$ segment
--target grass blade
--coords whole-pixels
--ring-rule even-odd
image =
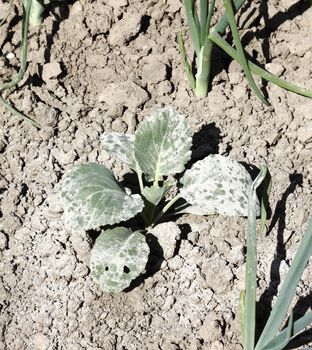
[[[284,329],[285,333],[283,334],[284,336],[283,338],[279,337],[276,337],[271,340],[265,347],[263,350],[282,350],[289,342],[291,338],[293,326],[293,313],[291,313],[288,323],[287,327]]]
[[[299,319],[293,323],[291,335],[291,338],[294,337],[300,333],[305,330],[305,328],[312,324],[312,311],[309,311],[303,316]],[[278,334],[273,340],[275,340],[279,343],[281,343],[283,339],[287,336],[288,331],[288,327],[287,327]]]
[[[214,31],[220,34],[223,34],[225,30],[229,23],[226,13],[224,13],[220,19],[215,27]],[[235,14],[240,9],[245,2],[247,0],[236,0],[235,2],[234,0],[234,4]]]
[[[215,6],[215,4],[216,0],[212,0],[209,7],[207,19],[205,34],[206,32],[206,39],[207,41],[207,36],[208,36],[210,32],[210,28],[211,22],[212,17]]]
[[[199,21],[195,7],[195,0],[184,0],[185,9],[188,23],[190,31],[191,38],[196,54],[199,55],[201,46],[200,43],[200,34]]]
[[[245,284],[246,286],[245,295],[244,318],[244,332],[243,334],[245,350],[254,349],[256,316],[256,276],[257,262],[256,239],[256,235],[257,197],[256,191],[266,176],[267,170],[267,166],[263,165],[260,170],[260,173],[254,181],[249,195],[248,210],[248,226],[247,247],[246,270]]]
[[[40,125],[34,120],[20,112],[13,106],[8,102],[0,95],[0,103],[8,109],[11,113],[15,115],[18,119],[27,121],[29,123],[35,127],[39,129],[40,129]]]
[[[297,86],[277,77],[271,73],[262,68],[258,65],[254,63],[249,60],[248,63],[250,68],[253,73],[270,82],[271,82],[284,89],[303,96],[312,98],[312,91]],[[221,48],[230,56],[235,60],[239,61],[239,56],[236,50],[223,39],[217,31],[213,31],[213,32],[209,34],[209,39],[213,41],[217,45]]]
[[[268,170],[265,178],[263,182],[263,188],[264,186],[263,194],[261,200],[261,220],[259,232],[261,238],[263,238],[266,225],[267,215],[269,208],[269,197],[272,187],[272,178],[270,173],[269,170]]]
[[[181,32],[179,32],[177,37],[179,48],[180,54],[182,58],[183,63],[189,82],[193,90],[195,90],[195,85],[196,87],[194,75],[193,74],[192,69],[187,56],[184,43],[183,36]]]
[[[251,73],[248,63],[247,59],[246,59],[244,50],[240,40],[239,33],[236,25],[234,11],[232,5],[231,0],[224,0],[224,4],[226,12],[231,29],[233,37],[236,47],[239,58],[238,62],[242,65],[244,72],[251,87],[254,92],[261,102],[267,105],[269,105],[268,101],[267,101],[261,93],[256,84]]]
[[[274,338],[285,319],[299,281],[312,253],[312,217],[310,217],[308,227],[295,256],[286,277],[271,313],[257,344],[256,350],[264,349],[266,345]]]

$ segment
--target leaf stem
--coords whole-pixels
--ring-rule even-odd
[[[137,163],[136,167],[136,171],[138,179],[140,190],[141,194],[143,192],[144,186],[142,176],[142,172],[139,167]]]
[[[212,53],[213,43],[211,40],[207,40],[205,44],[201,49],[200,53],[196,60],[197,69],[196,78],[195,88],[195,92],[198,97],[205,97],[207,96],[211,67],[211,57]]]
[[[158,223],[161,218],[170,208],[177,200],[181,198],[180,194],[179,193],[169,201],[157,216],[154,221],[153,226]]]

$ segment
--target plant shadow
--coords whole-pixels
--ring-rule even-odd
[[[281,263],[286,257],[286,245],[292,235],[284,242],[284,232],[286,228],[286,206],[289,195],[295,191],[297,187],[302,185],[303,179],[302,174],[294,173],[289,176],[290,184],[282,196],[282,197],[277,203],[272,218],[271,223],[267,231],[268,236],[277,224],[277,240],[275,256],[271,264],[270,273],[270,284],[261,296],[257,305],[257,325],[258,325],[256,337],[259,337],[271,313],[274,296],[278,294],[278,286],[280,285],[281,281],[279,270]],[[312,295],[311,293],[307,296],[300,299],[294,308],[294,321],[304,315],[307,310],[311,307],[311,301]],[[294,343],[297,344],[302,341],[304,342],[312,337],[311,329],[309,334],[303,337],[303,333],[299,335],[294,339]],[[293,347],[287,347],[287,349],[291,349]],[[293,344],[293,340],[292,342],[289,344]]]
[[[311,328],[301,333],[290,341],[290,342],[285,349],[285,350],[296,349],[300,347],[301,346],[305,346],[309,343],[312,342],[312,328]],[[300,318],[301,317],[310,309],[311,309],[312,303],[312,293],[311,291],[308,295],[300,299],[295,306],[293,310],[295,320]]]
[[[158,238],[151,233],[147,233],[146,237],[146,241],[150,249],[150,253],[146,267],[145,273],[140,275],[131,282],[130,286],[125,289],[124,292],[129,292],[139,286],[148,278],[152,276],[158,272],[161,268],[161,266],[164,261],[164,254],[163,249],[159,243]]]
[[[191,152],[192,150],[192,162],[199,160],[204,158],[210,154],[219,154],[219,144],[222,140],[221,131],[214,122],[207,124],[203,125],[200,130],[193,135],[193,142]]]

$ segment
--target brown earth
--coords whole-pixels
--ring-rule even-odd
[[[101,292],[91,279],[88,268],[91,243],[87,233],[65,231],[60,203],[56,199],[55,186],[66,171],[76,163],[96,161],[112,168],[119,179],[129,170],[111,159],[101,146],[99,136],[105,131],[132,133],[140,121],[158,106],[172,106],[185,115],[195,133],[193,159],[200,159],[214,151],[254,166],[266,160],[272,173],[273,187],[270,203],[272,211],[268,237],[259,242],[259,261],[258,286],[260,321],[264,318],[288,269],[305,228],[312,205],[312,104],[311,100],[285,91],[270,84],[264,85],[272,106],[264,108],[251,91],[238,64],[229,61],[226,55],[216,49],[214,64],[215,72],[209,96],[200,100],[195,97],[188,84],[178,51],[176,36],[180,29],[188,33],[182,1],[126,0],[82,1],[51,7],[42,27],[31,30],[28,73],[18,88],[4,94],[17,108],[38,121],[42,126],[40,132],[17,119],[1,107],[0,116],[0,349],[17,350],[90,349],[233,350],[242,349],[239,320],[239,292],[244,286],[246,220],[220,217],[183,216],[176,221],[181,231],[180,240],[170,242],[176,245],[176,254],[164,261],[130,292],[110,295]],[[246,50],[279,76],[312,90],[312,8],[304,1],[270,0],[266,2],[255,2],[244,8],[239,23]],[[0,28],[0,72],[2,80],[8,79],[18,68],[20,36],[20,7],[15,9],[7,24]],[[312,268],[310,263],[297,289],[297,312],[302,314],[311,304]],[[300,337],[299,343],[307,342],[309,337]],[[187,38],[187,48],[190,52],[190,42]]]

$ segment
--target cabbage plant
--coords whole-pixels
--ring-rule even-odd
[[[308,227],[290,267],[265,326],[257,342],[255,338],[256,326],[256,291],[257,281],[256,270],[257,266],[256,231],[256,217],[258,208],[256,190],[266,176],[267,168],[263,166],[258,176],[251,187],[249,197],[247,251],[246,269],[245,290],[241,292],[240,302],[241,306],[241,324],[245,350],[282,350],[287,346],[290,340],[305,330],[305,328],[312,324],[312,311],[308,311],[300,318],[294,321],[293,316],[293,311],[289,309],[299,281],[312,253],[312,216],[309,221]],[[289,314],[288,321],[286,315]],[[287,325],[284,324],[287,319]]]
[[[120,292],[129,286],[132,280],[144,271],[150,252],[145,236],[153,226],[157,224],[166,212],[173,209],[178,199],[183,199],[187,204],[183,209],[176,207],[174,211],[194,213],[202,215],[219,214],[231,216],[248,216],[248,194],[252,185],[252,179],[244,167],[236,161],[222,156],[213,154],[197,162],[186,170],[186,166],[191,158],[192,133],[184,117],[168,107],[157,111],[140,123],[134,135],[123,134],[111,132],[102,134],[101,139],[106,151],[129,166],[137,174],[139,193],[134,193],[128,188],[124,188],[109,169],[103,165],[94,163],[78,165],[63,177],[60,184],[59,196],[64,208],[65,222],[67,226],[76,230],[103,229],[96,240],[91,252],[91,276],[104,292]],[[142,229],[132,231],[127,221],[139,215],[143,220]],[[182,173],[176,186],[173,175]],[[174,196],[167,194],[171,189],[178,193]],[[257,209],[259,213],[259,204],[257,200]]]

